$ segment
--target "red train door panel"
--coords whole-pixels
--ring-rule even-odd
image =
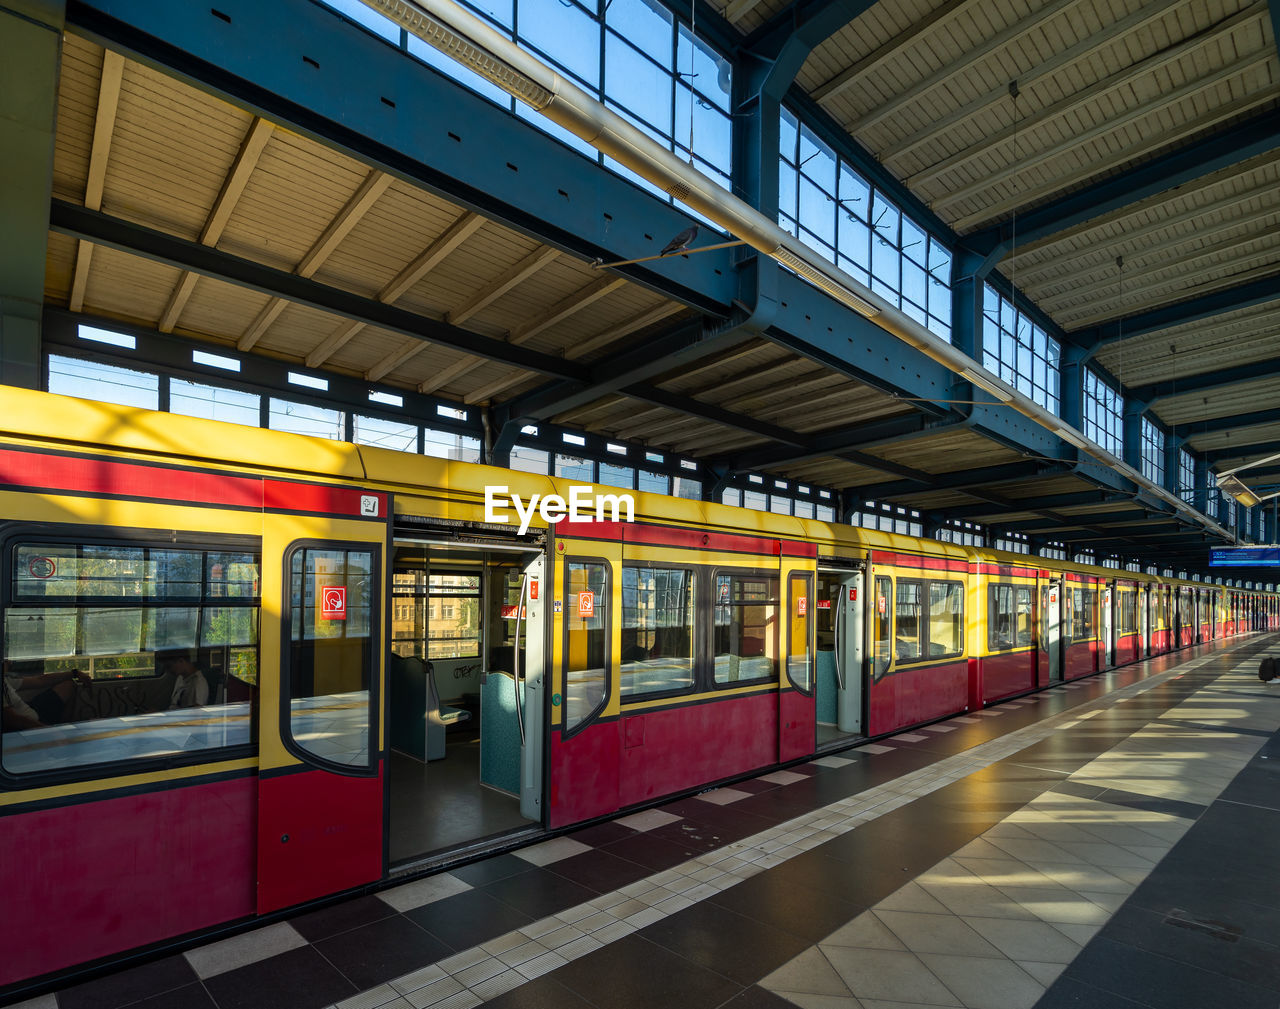
[[[288,538],[263,554],[284,557],[278,596],[284,603],[278,647],[280,678],[262,677],[260,728],[261,759],[258,819],[258,912],[265,913],[377,880],[383,871],[383,758],[379,714],[383,684],[382,614],[384,610],[382,568],[384,524],[344,522],[326,523],[324,528],[364,535],[322,540],[287,535],[303,523],[281,521],[275,524]],[[271,591],[264,576],[264,599]]]
[[[813,754],[816,744],[816,713],[814,687],[814,610],[813,575],[793,570],[785,579],[783,603],[787,618],[781,630],[782,639],[779,644],[783,651],[783,666],[779,696],[779,760],[785,762]]]

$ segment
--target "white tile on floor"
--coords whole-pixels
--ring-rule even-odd
[[[874,913],[902,942],[907,948],[915,952],[953,953],[957,955],[990,957],[999,956],[999,951],[963,920],[957,916],[877,909]]]
[[[558,837],[534,845],[516,850],[513,854],[520,858],[537,866],[544,866],[593,849],[587,845],[567,837]]]
[[[337,1003],[333,1009],[379,1009],[384,1006],[400,1003],[408,1005],[402,998],[400,993],[388,984],[382,984]]]
[[[892,751],[893,747],[881,745],[882,744],[867,743],[858,748],[862,752],[877,754],[887,753]]]
[[[934,975],[970,1009],[1031,1009],[1044,993],[1045,987],[1015,964],[1003,959],[988,959],[927,953],[921,955],[921,959]]]
[[[682,818],[656,809],[651,809],[619,818],[613,822],[637,831],[646,832],[678,821]]]
[[[405,912],[470,889],[471,885],[449,873],[438,873],[377,894],[378,898],[398,911]]]
[[[832,947],[826,952],[831,964],[855,997],[906,1001],[939,1005],[955,1005],[959,1001],[917,955],[906,951],[852,949],[841,947]]]
[[[813,760],[812,763],[816,765],[831,768],[836,768],[846,766],[855,762],[851,759],[832,755]]]
[[[762,979],[758,984],[770,990],[782,990],[832,996],[849,996],[851,993],[823,952],[817,948],[810,948]]]
[[[445,972],[437,965],[430,965],[407,974],[390,982],[392,986],[402,993],[408,993],[446,978]],[[451,991],[460,990],[461,986],[457,984]]]
[[[865,1009],[865,1004],[849,995],[843,996],[826,995],[780,990],[774,993],[791,1002],[802,1009]]]
[[[698,799],[718,805],[726,805],[748,797],[751,793],[728,787],[710,790],[695,797]]]
[[[820,945],[842,946],[871,949],[905,949],[903,943],[873,911],[865,911],[824,939]]]
[[[11,1008],[13,1009],[58,1009],[56,994],[50,993],[23,1002]]]
[[[964,724],[970,724],[974,723],[978,720],[971,716],[957,716],[949,720],[952,722],[956,722]]]
[[[259,962],[277,954],[305,946],[307,942],[289,922],[282,922],[245,933],[188,951],[184,954],[188,962],[201,980],[244,966]]]
[[[915,881],[903,886],[876,905],[877,910],[883,909],[926,912],[944,914],[949,912],[945,905],[927,892]]]
[[[924,726],[925,731],[937,733],[946,733],[951,731],[955,731],[955,726],[943,724]]]
[[[1058,963],[1048,963],[1022,960],[1018,962],[1019,966],[1041,984],[1047,988],[1053,984],[1065,968],[1066,964]]]
[[[996,717],[1001,716],[1006,712],[1002,710],[991,708],[987,708],[975,713],[985,717]]]
[[[910,742],[919,742],[928,738],[926,736],[914,733],[906,733],[904,734],[899,734],[894,737],[896,740]]]
[[[964,919],[969,925],[1008,958],[1016,960],[1029,960],[1044,963],[1068,964],[1079,952],[1081,947],[1067,937],[1059,930],[1047,923],[1001,919],[971,917]]]
[[[765,781],[776,784],[783,785],[799,782],[807,779],[808,775],[790,771],[783,770],[760,776],[757,780]]]

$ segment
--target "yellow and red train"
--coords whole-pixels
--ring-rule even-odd
[[[657,495],[635,494],[635,515],[537,516],[522,534],[514,522],[486,521],[486,487],[521,497],[573,494],[564,480],[18,390],[3,391],[0,491],[5,718],[0,737],[0,834],[3,838],[0,993],[126,953],[188,939],[653,801],[908,728],[1176,648],[1280,624],[1278,596],[1003,553]]]

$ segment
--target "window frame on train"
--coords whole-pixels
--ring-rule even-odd
[[[596,723],[601,713],[606,710],[611,698],[614,663],[613,653],[612,594],[614,573],[611,561],[603,556],[573,554],[563,557],[562,565],[564,613],[562,622],[560,674],[563,704],[560,731],[562,740],[569,739]],[[573,565],[600,567],[604,573],[603,589],[596,595],[603,601],[603,659],[603,691],[598,701],[570,725],[570,673],[581,671],[570,669],[570,638],[572,620],[578,617],[579,610],[572,578]],[[589,575],[586,584],[591,584]]]

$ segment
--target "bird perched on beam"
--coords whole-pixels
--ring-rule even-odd
[[[698,233],[698,225],[694,224],[674,237],[661,251],[661,256],[687,251],[689,245],[696,237]]]

